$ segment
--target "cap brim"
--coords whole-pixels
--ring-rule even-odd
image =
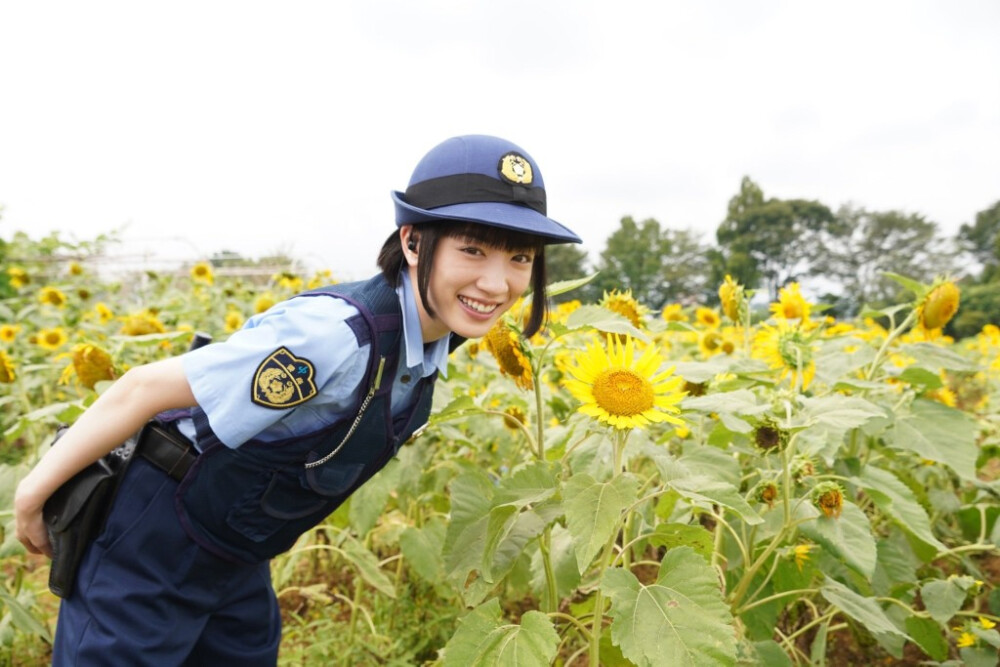
[[[499,202],[481,202],[456,204],[429,209],[422,209],[405,202],[403,193],[393,190],[392,198],[395,205],[397,226],[430,222],[441,220],[471,221],[488,225],[541,236],[545,239],[547,244],[564,243],[582,243],[581,239],[573,232],[561,224],[525,206]]]

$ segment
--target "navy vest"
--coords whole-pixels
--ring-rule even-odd
[[[261,562],[289,549],[301,534],[318,524],[387,463],[418,428],[427,423],[437,373],[420,381],[412,408],[393,420],[389,401],[402,341],[402,316],[396,291],[379,275],[368,281],[335,285],[299,295],[295,298],[342,298],[356,307],[360,313],[348,321],[360,345],[371,344],[369,361],[352,416],[310,434],[286,440],[267,442],[252,439],[234,450],[222,444],[210,431],[205,413],[196,407],[194,416],[202,452],[179,486],[174,500],[181,523],[194,541],[220,557],[245,562]]]

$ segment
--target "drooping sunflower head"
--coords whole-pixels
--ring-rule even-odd
[[[722,311],[730,320],[736,323],[741,322],[746,307],[745,302],[744,287],[738,283],[734,281],[730,275],[726,275],[723,283],[719,288],[718,292],[720,299]]]
[[[72,363],[67,369],[75,374],[80,385],[92,390],[99,381],[109,381],[114,379],[115,375],[114,365],[110,355],[106,351],[95,345],[87,343],[75,345],[69,354],[72,359]]]
[[[15,367],[11,358],[4,350],[0,350],[0,383],[7,384],[13,383],[16,379]]]
[[[844,500],[844,493],[842,488],[837,482],[829,481],[818,483],[811,492],[811,499],[814,506],[821,510],[826,517],[831,518],[839,518],[842,511]]]
[[[809,321],[812,304],[807,301],[801,293],[799,283],[794,282],[780,289],[778,302],[770,304],[770,310],[777,320],[798,320],[804,323]]]
[[[754,488],[752,496],[755,501],[767,504],[769,508],[773,508],[775,501],[779,498],[780,490],[778,484],[771,480],[761,482]]]
[[[631,289],[621,292],[614,290],[610,293],[605,292],[599,305],[625,317],[637,328],[643,327],[645,317],[649,310],[632,297]]]
[[[50,329],[41,329],[36,336],[36,341],[39,346],[49,351],[56,351],[68,342],[68,337],[65,331],[60,327],[55,327]]]
[[[814,346],[810,338],[797,327],[790,325],[780,319],[777,326],[762,324],[760,329],[754,336],[751,355],[765,361],[772,369],[780,370],[780,381],[790,374],[793,387],[796,387],[801,379],[801,390],[807,389],[815,374],[815,363],[813,357]]]
[[[754,430],[753,435],[755,444],[763,450],[780,449],[786,445],[789,439],[789,434],[775,424],[774,420],[768,419],[764,419]]]
[[[124,318],[124,322],[120,333],[130,336],[137,336],[156,333],[164,333],[165,329],[164,325],[151,310],[147,310],[138,313],[134,313]]]
[[[565,386],[582,404],[579,411],[615,428],[622,430],[645,427],[652,423],[663,422],[683,425],[677,405],[685,395],[682,389],[683,379],[675,375],[673,367],[660,371],[663,360],[653,346],[648,346],[637,359],[633,338],[627,337],[623,343],[617,336],[607,335],[606,346],[595,343],[588,344],[585,350],[575,354],[572,364],[568,366],[569,376],[563,380]]]
[[[490,351],[497,361],[502,374],[512,378],[517,386],[526,390],[531,390],[534,386],[531,366],[523,348],[519,336],[500,318],[491,328],[482,340],[483,346]]]
[[[41,289],[38,294],[38,301],[43,304],[51,305],[60,308],[64,307],[67,302],[67,297],[62,291],[54,287],[46,286]]]
[[[706,307],[699,307],[696,309],[695,318],[698,325],[709,328],[715,328],[719,327],[721,323],[721,318],[716,310]]]
[[[917,316],[921,326],[925,329],[930,330],[940,329],[947,324],[958,310],[960,302],[960,291],[953,281],[939,281],[927,294],[917,307]]]
[[[193,281],[209,285],[214,284],[214,274],[211,265],[206,262],[199,262],[192,267],[190,271],[190,276]]]
[[[504,410],[504,415],[503,422],[505,427],[510,430],[515,432],[520,430],[522,425],[526,424],[526,416],[523,410],[519,406],[513,405]]]

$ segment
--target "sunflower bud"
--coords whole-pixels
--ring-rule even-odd
[[[830,481],[823,482],[814,487],[811,494],[811,499],[814,505],[823,512],[824,515],[829,518],[839,518],[841,514],[844,500],[843,495],[843,490],[840,485],[835,482]]]
[[[953,317],[959,306],[960,300],[960,291],[952,281],[946,281],[933,288],[924,299],[918,308],[920,323],[924,328],[929,330],[942,328]]]
[[[775,502],[779,496],[779,486],[773,481],[766,481],[758,484],[755,488],[753,496],[756,501],[767,504],[769,508],[773,508]]]
[[[718,292],[723,313],[732,321],[737,323],[741,321],[741,312],[744,299],[744,290],[743,286],[735,282],[730,275],[726,275],[725,280],[719,288]]]

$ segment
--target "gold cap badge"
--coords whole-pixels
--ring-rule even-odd
[[[533,173],[531,165],[525,157],[516,153],[510,152],[501,157],[498,168],[501,176],[509,182],[524,185],[530,185],[533,180]]]

